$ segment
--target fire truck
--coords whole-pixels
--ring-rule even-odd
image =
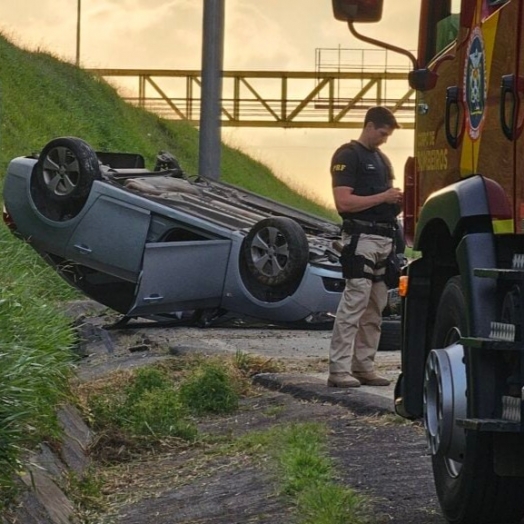
[[[334,17],[347,23],[355,38],[407,55],[413,63],[408,82],[416,92],[414,156],[405,163],[404,202],[404,229],[407,242],[417,255],[404,269],[399,289],[402,298],[401,373],[395,388],[395,407],[398,414],[409,419],[423,418],[431,458],[436,489],[443,514],[450,524],[519,523],[524,515],[524,106],[524,3],[520,0],[420,0],[419,40],[416,54],[374,38],[369,30],[355,29],[355,23],[380,21],[384,0],[332,0]]]

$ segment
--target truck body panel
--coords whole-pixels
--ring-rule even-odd
[[[404,227],[407,242],[414,250],[414,259],[403,269],[402,288],[401,373],[395,389],[396,413],[408,418],[423,417],[438,496],[444,517],[452,524],[519,523],[524,516],[524,332],[524,6],[522,0],[421,0],[418,49],[409,78],[411,87],[417,90],[414,155],[405,164]],[[346,16],[352,35],[396,52],[395,46],[358,33],[352,25],[364,19],[363,5],[381,11],[383,0],[332,0]]]

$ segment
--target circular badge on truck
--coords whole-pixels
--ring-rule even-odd
[[[487,91],[486,82],[486,63],[484,42],[480,28],[476,27],[471,34],[466,53],[466,57],[464,71],[464,100],[467,110],[467,123],[469,136],[474,140],[479,137],[482,124],[485,116]]]

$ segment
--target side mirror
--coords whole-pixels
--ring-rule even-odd
[[[408,79],[410,87],[418,91],[426,91],[430,90],[434,88],[437,82],[438,74],[433,71],[426,69],[418,69],[411,71],[408,75]]]
[[[333,12],[336,19],[340,21],[351,22],[377,22],[382,18],[383,0],[332,0]]]

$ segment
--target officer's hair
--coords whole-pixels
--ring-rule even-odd
[[[385,107],[380,106],[376,106],[368,110],[366,114],[364,123],[364,127],[370,122],[374,123],[375,128],[379,128],[388,126],[394,129],[397,129],[401,127],[398,123],[394,115],[390,110]]]

